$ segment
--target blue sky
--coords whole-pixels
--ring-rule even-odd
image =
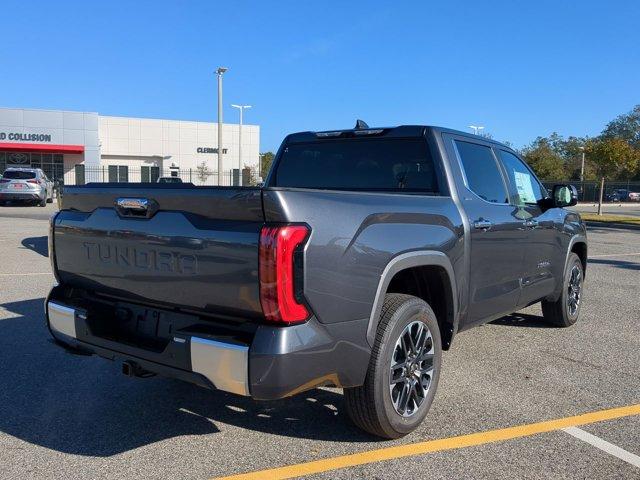
[[[555,130],[564,135],[596,135],[610,119],[640,103],[640,1],[525,1],[389,2],[312,2],[182,1],[34,2],[3,0],[0,49],[0,106],[96,111],[102,114],[209,121],[216,120],[215,66],[224,65],[230,69],[225,78],[225,120],[237,122],[237,112],[230,103],[253,104],[244,121],[262,126],[261,151],[274,150],[287,132],[352,127],[357,117],[374,126],[423,123],[468,130],[468,124],[482,124],[496,138],[520,146]]]

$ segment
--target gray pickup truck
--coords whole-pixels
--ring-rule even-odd
[[[438,383],[443,351],[448,349],[457,333],[541,301],[544,320],[564,328],[578,321],[587,257],[586,229],[578,214],[563,208],[577,203],[575,187],[557,184],[549,194],[516,152],[501,143],[449,129],[425,126],[369,128],[360,124],[353,130],[296,133],[286,136],[263,187],[198,187],[191,184],[93,184],[65,189],[61,210],[51,219],[49,252],[57,283],[46,300],[47,324],[57,344],[75,353],[96,355],[121,362],[125,375],[141,377],[158,374],[261,400],[279,399],[319,386],[343,387],[346,411],[357,426],[380,437],[397,438],[415,429],[429,411]]]

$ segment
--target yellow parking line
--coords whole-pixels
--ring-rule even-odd
[[[447,438],[379,449],[276,468],[223,477],[217,480],[253,480],[264,479],[275,480],[286,479],[388,460],[446,450],[468,447],[529,436],[561,429],[629,416],[640,415],[640,404],[592,412],[579,415],[541,422]]]

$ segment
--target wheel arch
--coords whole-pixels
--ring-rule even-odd
[[[581,239],[577,238],[571,245],[570,252],[577,254],[581,261],[583,269],[584,274],[586,275],[587,261],[587,253],[588,249],[586,239]]]
[[[373,346],[384,300],[386,293],[407,293],[421,298],[429,303],[436,315],[441,332],[443,350],[448,349],[458,326],[458,306],[457,301],[458,295],[453,267],[450,260],[444,253],[437,251],[412,251],[394,257],[386,266],[380,278],[367,328],[367,342]]]

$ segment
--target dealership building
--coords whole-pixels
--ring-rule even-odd
[[[192,181],[197,184],[217,184],[218,146],[218,123],[106,116],[93,112],[0,108],[0,175],[8,167],[27,167],[42,168],[50,178],[64,181],[66,185],[82,184],[93,181],[132,182],[153,182],[160,176],[179,176],[185,181]],[[242,145],[240,145],[240,125],[223,123],[223,170],[220,183],[229,184],[237,182],[240,162],[246,175],[248,168],[255,172],[259,162],[259,125],[242,125]]]

